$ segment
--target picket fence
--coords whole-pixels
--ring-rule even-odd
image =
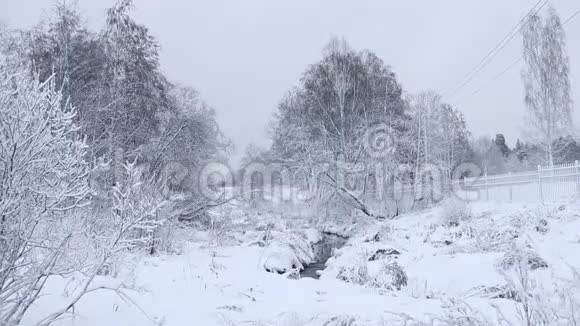
[[[572,163],[550,166],[538,166],[537,171],[532,171],[494,175],[489,175],[485,174],[479,177],[463,179],[454,183],[457,195],[471,201],[481,200],[506,201],[510,202],[514,201],[531,202],[557,202],[568,201],[576,196],[580,194],[580,165],[578,161]]]

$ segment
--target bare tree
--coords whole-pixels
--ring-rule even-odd
[[[367,215],[374,215],[362,196],[372,193],[369,189],[379,179],[375,172],[377,163],[395,166],[401,151],[394,151],[396,139],[400,139],[404,131],[405,112],[407,105],[402,95],[402,89],[390,67],[370,51],[355,51],[344,40],[333,38],[324,49],[322,59],[311,66],[305,71],[298,87],[290,91],[280,104],[272,134],[273,142],[272,153],[306,180],[311,180],[319,185],[318,192],[324,202],[336,199],[360,210]]]
[[[415,154],[412,160],[414,168],[414,192],[417,200],[426,200],[430,202],[432,198],[426,198],[427,193],[431,193],[437,187],[447,189],[454,168],[465,159],[468,149],[468,139],[469,133],[463,115],[450,105],[443,102],[440,95],[432,91],[423,91],[416,96],[412,102],[410,113],[411,119],[411,124],[409,132],[409,137],[413,145],[410,151]],[[432,180],[436,176],[442,180]]]
[[[572,128],[572,101],[570,97],[569,59],[566,53],[566,47],[565,34],[560,20],[554,9],[550,8],[547,18],[543,19],[536,14],[531,15],[527,24],[523,30],[523,43],[525,67],[522,72],[522,78],[525,90],[525,102],[528,109],[528,121],[531,128],[527,131],[529,139],[538,145],[544,152],[547,164],[554,165],[554,157],[560,149],[553,142],[560,137],[570,135]]]

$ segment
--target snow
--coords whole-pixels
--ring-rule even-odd
[[[75,309],[75,316],[55,323],[62,326],[133,325],[152,325],[159,323],[168,326],[195,325],[349,325],[379,325],[400,322],[406,314],[419,321],[429,321],[432,316],[450,316],[458,311],[451,309],[464,302],[492,322],[495,310],[500,308],[509,320],[517,321],[514,300],[494,298],[486,290],[506,286],[506,273],[497,264],[516,242],[531,244],[536,253],[548,262],[548,267],[530,272],[546,291],[555,291],[555,280],[572,278],[572,267],[580,268],[580,217],[577,203],[555,206],[512,204],[474,203],[469,208],[470,216],[455,226],[445,225],[446,206],[400,216],[394,221],[377,222],[363,221],[359,227],[342,227],[330,224],[319,228],[327,231],[333,229],[350,236],[350,241],[330,258],[319,281],[311,278],[291,279],[287,274],[269,273],[265,269],[285,272],[293,267],[300,268],[313,259],[312,252],[304,249],[321,240],[320,232],[300,222],[280,223],[271,230],[269,240],[262,242],[265,220],[279,218],[271,214],[250,215],[236,219],[244,225],[233,229],[231,239],[223,246],[210,246],[206,234],[200,232],[185,244],[179,255],[142,256],[130,255],[117,278],[101,276],[96,283],[112,287],[127,283],[126,300],[109,290],[101,290],[88,294]],[[68,296],[74,294],[76,279],[52,278],[43,297],[26,317],[23,325],[29,325],[65,303]],[[353,267],[364,269],[372,281],[384,275],[382,267],[392,263],[399,265],[408,277],[407,285],[398,290],[377,287],[375,282],[347,282],[336,279],[342,268]],[[518,229],[519,237],[507,244],[494,246],[489,241],[503,242],[507,232],[498,232],[499,238],[485,238],[487,243],[478,242],[475,237],[493,230]],[[548,232],[540,232],[535,229],[538,219],[547,219]],[[380,249],[395,249],[398,254],[377,255],[377,259],[368,259]],[[257,224],[254,230],[248,227]]]
[[[265,257],[262,264],[267,271],[273,271],[277,272],[281,274],[292,269],[298,268],[303,270],[303,266],[293,250],[287,245],[276,244],[268,246],[267,252],[265,253]]]

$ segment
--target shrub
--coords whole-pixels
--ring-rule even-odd
[[[75,138],[77,128],[73,123],[75,111],[55,88],[52,78],[43,83],[27,78],[23,72],[13,72],[0,64],[0,325],[18,325],[30,307],[34,305],[50,275],[69,272],[79,266],[65,267],[60,263],[71,254],[71,244],[80,237],[84,237],[79,209],[86,204],[89,192],[88,183],[89,167],[83,159],[86,153],[86,143]]]
[[[517,246],[513,246],[513,248],[507,252],[505,254],[499,261],[498,264],[499,267],[505,270],[510,269],[515,266],[522,264],[526,264],[532,270],[549,267],[548,266],[547,262],[536,253],[530,246],[525,246],[523,249]]]
[[[369,280],[369,276],[368,269],[366,263],[357,264],[346,266],[342,266],[337,276],[337,279],[350,283],[361,285],[365,285]]]
[[[407,285],[408,279],[407,275],[401,267],[395,262],[383,262],[380,269],[378,274],[373,277],[368,286],[379,289],[391,291],[396,290],[401,290],[401,288]]]
[[[350,283],[376,289],[382,292],[399,290],[403,287],[407,285],[408,278],[402,267],[398,265],[396,261],[389,259],[368,262],[365,255],[361,255],[347,264],[341,267],[337,275],[337,279]]]
[[[467,203],[458,199],[447,199],[443,204],[443,224],[449,227],[458,226],[462,222],[471,218],[472,214]]]

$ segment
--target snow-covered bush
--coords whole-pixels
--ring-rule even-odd
[[[345,282],[350,283],[361,285],[366,285],[370,281],[370,277],[366,260],[360,259],[350,264],[341,267],[337,275],[337,279],[341,280]]]
[[[386,261],[382,261],[379,270],[369,282],[368,286],[382,290],[392,291],[395,290],[400,290],[407,285],[408,279],[407,275],[403,269],[396,262]]]
[[[531,246],[527,245],[524,246],[514,245],[511,250],[508,250],[504,255],[498,262],[498,267],[507,270],[518,266],[522,264],[526,264],[530,269],[534,270],[540,268],[544,268],[549,267],[545,260],[536,253]]]
[[[169,218],[158,228],[157,235],[158,241],[157,250],[158,252],[178,254],[182,252],[183,246],[187,240],[191,238],[192,234],[192,230],[186,223],[185,225],[174,218]]]
[[[529,231],[533,231],[537,232],[541,234],[546,234],[550,229],[548,219],[553,218],[556,214],[553,209],[547,208],[541,208],[534,210],[527,210],[513,214],[510,218],[510,225],[514,228],[522,233]]]
[[[482,312],[463,301],[452,299],[447,299],[444,305],[444,313],[440,321],[442,325],[446,325],[474,326],[492,326],[496,324],[491,321],[489,316],[482,314]]]
[[[208,239],[211,245],[216,245],[220,246],[225,242],[232,227],[232,224],[230,215],[224,214],[216,214],[212,212],[208,212],[209,218],[208,227],[207,225],[208,233]]]
[[[264,256],[262,260],[262,264],[265,270],[270,272],[285,273],[295,269],[304,270],[304,265],[312,263],[317,259],[312,247],[311,238],[304,232],[283,232],[275,231],[271,233],[272,239],[265,249]]]
[[[125,174],[124,179],[117,184],[113,189],[113,207],[109,218],[107,219],[108,227],[114,234],[112,238],[120,237],[121,244],[117,247],[125,249],[141,248],[153,255],[158,247],[159,240],[158,229],[166,222],[167,216],[161,216],[161,209],[168,204],[169,200],[164,197],[156,180],[145,171],[137,166],[135,162],[127,162],[123,167]],[[122,234],[115,230],[124,230]]]
[[[50,275],[75,271],[79,266],[63,266],[62,260],[69,255],[71,242],[83,234],[81,218],[72,211],[86,204],[89,189],[87,179],[89,168],[83,157],[87,146],[75,136],[76,128],[73,123],[75,112],[54,88],[51,79],[43,83],[30,79],[19,73],[12,73],[0,65],[0,284],[0,325],[18,325],[26,311],[35,303]]]
[[[363,324],[359,322],[357,317],[356,316],[344,315],[337,315],[339,316],[334,316],[329,318],[321,324],[324,326],[362,326]]]
[[[480,253],[499,252],[504,252],[512,248],[515,240],[519,237],[519,232],[510,226],[505,224],[500,226],[497,222],[489,220],[483,223],[463,225],[459,233],[462,237],[459,239],[455,239],[453,251],[456,252],[471,253],[482,252]]]
[[[443,326],[485,326],[508,325],[514,325],[504,317],[503,313],[496,308],[492,306],[493,312],[490,314],[484,314],[480,309],[472,306],[465,301],[449,298],[443,300],[443,313],[436,315],[424,315],[420,318],[403,313],[390,313],[389,325],[406,326],[430,326],[434,325]]]
[[[343,260],[336,275],[336,278],[345,282],[376,289],[380,292],[389,291],[400,290],[407,285],[408,278],[405,272],[393,257],[397,255],[393,254],[377,258],[370,261],[368,253],[362,251],[357,253],[350,253],[347,259]],[[370,257],[374,257],[372,253]]]
[[[475,238],[476,241],[475,246],[478,252],[493,252],[504,251],[512,246],[513,246],[514,240],[519,236],[517,231],[513,230],[509,228],[500,228],[492,226],[485,228],[481,229],[476,233]]]
[[[402,288],[403,292],[410,297],[417,299],[432,299],[441,298],[446,294],[442,291],[433,289],[425,279],[422,283],[418,278],[413,278],[408,281],[408,286]]]
[[[527,326],[538,325],[553,325],[555,316],[551,313],[549,305],[545,304],[549,301],[544,301],[542,297],[545,295],[537,282],[532,278],[531,271],[531,266],[529,266],[526,255],[523,250],[517,250],[517,256],[520,258],[516,260],[510,273],[504,273],[504,277],[507,283],[507,287],[514,293],[517,313],[522,324]]]
[[[300,260],[296,254],[288,245],[280,243],[271,243],[266,249],[264,257],[262,260],[262,264],[264,268],[267,272],[271,272],[281,274],[288,272],[294,269],[298,269],[302,270],[303,266]]]
[[[549,296],[555,301],[555,305],[553,304],[555,312],[554,313],[559,319],[570,325],[580,325],[580,272],[578,269],[572,268],[572,279],[568,281],[564,281],[562,285],[556,288],[554,295]]]
[[[447,299],[444,306],[444,316],[443,320],[445,325],[477,326],[491,326],[506,322],[500,311],[496,310],[494,312],[494,317],[492,320],[491,316],[483,314],[481,311],[473,307],[464,301],[453,299]]]
[[[462,222],[471,219],[472,213],[467,203],[464,201],[454,198],[448,198],[443,204],[443,224],[447,226],[458,226]]]
[[[578,325],[580,321],[580,276],[576,269],[572,268],[572,280],[558,277],[550,276],[549,282],[545,282],[547,274],[537,273],[531,273],[534,269],[548,266],[545,262],[535,254],[529,245],[521,246],[515,247],[512,255],[515,257],[510,265],[510,270],[502,272],[508,289],[514,302],[520,323],[527,326],[536,325]]]
[[[573,269],[574,278],[571,280],[551,278],[551,286],[540,281],[535,275],[531,273],[531,269],[526,263],[520,263],[509,273],[504,274],[507,284],[507,288],[514,293],[514,297],[517,315],[520,323],[527,326],[536,325],[578,325],[580,322],[580,299],[579,274]]]

